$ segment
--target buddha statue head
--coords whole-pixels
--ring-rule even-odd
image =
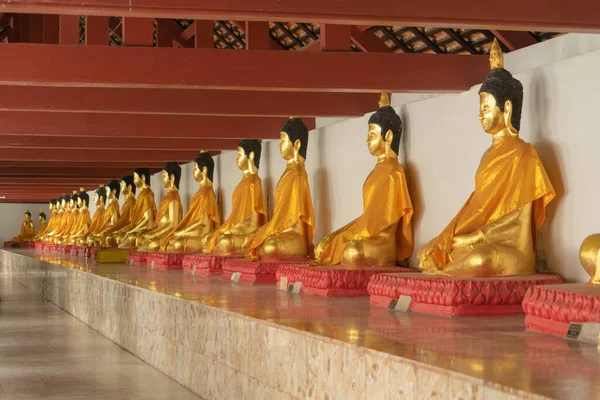
[[[69,204],[70,209],[73,210],[77,209],[78,204],[79,200],[79,196],[77,191],[73,191],[73,193],[70,197]]]
[[[163,168],[162,173],[162,178],[161,180],[163,185],[166,189],[171,190],[178,189],[180,181],[181,175],[181,168],[177,162],[167,162]]]
[[[523,87],[520,81],[514,78],[511,73],[504,68],[503,55],[498,41],[495,38],[490,53],[490,58],[491,70],[488,74],[479,91],[480,99],[480,104],[479,119],[485,132],[489,133],[493,135],[505,130],[513,135],[517,135],[520,128],[520,124],[523,101]]]
[[[67,209],[67,205],[68,201],[66,197],[67,196],[61,196],[59,199],[59,209],[62,211],[66,211]]]
[[[196,181],[200,183],[201,185],[207,183],[212,183],[213,179],[214,169],[214,161],[208,152],[200,152],[200,154],[195,158],[194,163],[194,168],[193,175]]]
[[[30,211],[27,210],[25,214],[24,213],[24,218],[27,222],[31,221],[31,215]]]
[[[41,222],[45,222],[47,217],[46,218],[46,214],[42,211],[40,211],[38,218],[39,221]]]
[[[118,200],[120,194],[121,188],[119,181],[115,180],[110,180],[107,184],[105,188],[108,200]]]
[[[259,167],[262,148],[260,141],[253,139],[248,139],[238,142],[238,150],[236,160],[236,162],[240,170],[247,172],[256,173]]]
[[[379,157],[397,157],[399,149],[402,132],[402,122],[400,117],[390,105],[389,98],[387,93],[382,93],[379,104],[379,108],[368,120],[369,128],[367,140],[368,149],[372,155]]]
[[[133,172],[134,182],[135,186],[141,189],[142,188],[146,186],[150,186],[150,179],[151,177],[149,168],[136,168]]]
[[[126,196],[130,194],[135,195],[136,191],[136,186],[134,183],[134,176],[132,175],[126,175],[128,176],[124,176],[121,178],[120,185],[121,193]]]
[[[94,199],[95,205],[98,207],[104,207],[106,202],[106,190],[103,185],[99,185],[101,186],[99,188],[95,190]]]
[[[79,197],[79,204],[80,208],[85,209],[85,208],[89,207],[89,195],[85,190],[84,188],[80,188]]]
[[[307,151],[308,141],[308,129],[301,119],[297,118],[289,118],[287,122],[282,126],[280,133],[280,152],[285,161],[292,162],[299,162],[305,160]]]
[[[69,211],[71,210],[70,206],[71,196],[69,195],[65,195],[62,197],[62,201],[61,204],[63,207],[64,211]]]
[[[55,200],[50,200],[48,203],[48,207],[50,212],[54,211],[55,209]]]

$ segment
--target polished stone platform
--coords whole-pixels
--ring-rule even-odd
[[[371,306],[368,298],[326,298],[279,291],[273,286],[254,286],[236,285],[218,278],[185,275],[180,271],[163,271],[120,264],[96,264],[91,260],[64,254],[50,254],[21,249],[0,250],[0,272],[7,273],[78,318],[116,343],[205,398],[277,399],[281,398],[380,399],[410,398],[473,399],[557,398],[567,399],[600,397],[600,356],[595,346],[525,331],[524,316],[448,319],[434,316],[395,312]]]

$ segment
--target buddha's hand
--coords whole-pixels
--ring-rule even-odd
[[[474,246],[484,243],[484,238],[482,232],[478,230],[471,234],[457,235],[453,237],[453,248],[461,247]]]

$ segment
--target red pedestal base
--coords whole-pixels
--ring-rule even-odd
[[[34,242],[34,248],[37,249],[43,249],[44,245],[44,243],[39,241],[35,241],[37,242]]]
[[[562,283],[562,278],[556,275],[544,274],[487,278],[462,278],[416,274],[380,274],[373,277],[369,283],[368,288],[371,305],[387,307],[392,299],[397,299],[401,296],[411,296],[409,311],[452,317],[459,316],[500,316],[522,314],[523,310],[521,305],[527,291],[532,286],[538,285]]]
[[[226,261],[230,259],[238,259],[243,258],[243,254],[223,256],[198,254],[187,254],[183,259],[182,264],[185,275],[186,274],[201,276],[217,276],[223,274],[223,266]]]
[[[540,286],[531,287],[527,292],[522,306],[526,316],[525,322],[527,330],[557,336],[565,337],[570,323],[580,323],[591,322],[600,323],[600,285],[588,283],[575,283],[571,284]]]
[[[356,268],[346,267],[342,265],[328,266],[292,265],[281,265],[277,271],[277,278],[278,286],[283,277],[287,278],[288,284],[292,284],[296,282],[301,282],[301,292],[311,294],[327,297],[347,297],[368,296],[367,286],[371,278],[375,275],[381,273],[416,273],[415,269],[393,266],[387,266],[363,268]]]
[[[51,244],[50,246],[49,244],[48,250],[51,252],[55,253],[59,251],[59,245],[57,244]]]
[[[18,242],[18,247],[21,248],[34,248],[34,242],[20,242],[19,244]]]
[[[60,247],[60,251],[64,253],[70,254],[71,253],[71,249],[75,246],[71,245],[63,245]]]
[[[127,256],[127,264],[132,265],[144,265],[146,264],[147,252],[130,251]]]
[[[310,260],[306,258],[298,259],[282,260],[262,259],[258,261],[248,261],[244,259],[239,259],[233,258],[226,261],[223,265],[223,273],[221,277],[222,280],[231,280],[233,273],[240,272],[240,277],[238,283],[245,284],[275,284],[277,281],[276,274],[278,267],[288,265],[306,265],[310,263]]]
[[[4,248],[11,248],[20,247],[20,243],[18,242],[6,241],[8,242],[4,242]]]
[[[148,252],[146,258],[146,265],[148,268],[164,270],[183,269],[182,263],[183,257],[186,255],[183,253],[170,253],[152,252]]]

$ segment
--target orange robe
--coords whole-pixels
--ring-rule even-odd
[[[307,225],[306,237],[309,254],[312,253],[313,239],[315,232],[315,225],[313,208],[307,173],[303,164],[295,163],[288,163],[286,168],[279,181],[275,191],[275,206],[272,219],[267,223],[259,228],[252,236],[248,237],[245,247],[245,251],[247,256],[252,259],[258,259],[258,252],[260,248],[268,238],[285,230],[295,225],[299,220]]]
[[[131,215],[130,223],[126,230],[129,231],[133,229],[140,221],[144,215],[147,210],[151,210],[152,216],[156,216],[157,210],[156,205],[154,201],[154,194],[152,190],[148,187],[141,190],[136,200],[132,210]]]
[[[252,216],[254,212],[259,213],[259,226],[264,225],[268,220],[266,207],[263,194],[261,178],[256,174],[249,174],[244,176],[233,192],[232,199],[232,211],[228,219],[207,238],[206,247],[208,253],[212,252],[217,245],[219,237]]]
[[[432,254],[438,266],[442,267],[449,262],[449,256],[453,247],[453,239],[454,235],[470,234],[498,219],[530,203],[532,204],[532,238],[534,244],[546,215],[546,207],[555,196],[555,192],[543,166],[535,148],[518,137],[506,137],[500,139],[489,148],[483,156],[475,178],[475,190],[451,222],[433,242],[432,247]]]
[[[332,265],[339,264],[346,246],[352,241],[367,239],[377,235],[387,228],[402,220],[396,231],[397,255],[397,263],[410,257],[414,247],[412,225],[411,221],[413,209],[406,182],[404,170],[396,159],[387,159],[377,164],[366,180],[363,186],[363,214],[346,226],[326,245],[316,261],[322,264]]]
[[[91,222],[87,231],[82,238],[83,239],[87,238],[93,235],[99,230],[104,218],[105,211],[104,207],[96,209],[96,210],[93,217]]]
[[[136,201],[135,196],[131,195],[126,197],[121,209],[119,218],[115,224],[105,233],[108,235],[116,231],[131,225],[133,212],[135,208]]]

